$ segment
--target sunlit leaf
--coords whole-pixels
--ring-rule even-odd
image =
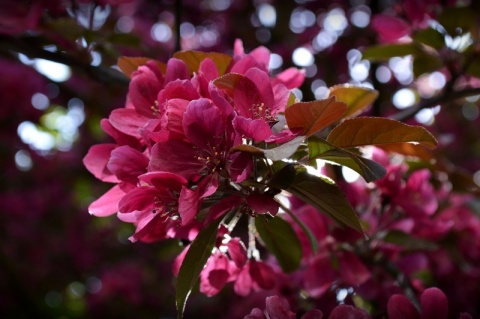
[[[392,144],[390,143],[408,142],[417,143],[431,149],[437,147],[437,142],[433,135],[424,128],[420,126],[411,126],[398,121],[384,118],[365,117],[346,120],[334,128],[328,136],[327,141],[335,146],[343,148],[371,145]]]
[[[348,118],[353,117],[364,111],[375,101],[378,96],[378,91],[368,88],[364,87],[360,87],[347,84],[337,85],[330,88],[329,96],[335,96],[337,100],[346,103],[347,107],[347,110],[345,114],[343,114],[343,118]]]
[[[372,61],[385,61],[393,57],[400,57],[408,55],[415,55],[421,51],[418,45],[414,43],[407,43],[405,44],[393,44],[372,46],[365,49],[362,53],[362,58]]]
[[[232,59],[232,57],[226,54],[214,52],[188,51],[181,51],[176,53],[172,56],[185,62],[188,68],[191,73],[198,72],[199,68],[201,62],[207,58],[210,58],[214,63],[216,65],[220,75],[223,75],[226,71]]]
[[[299,146],[304,142],[305,136],[297,136],[297,137],[288,142],[284,143],[279,146],[269,149],[263,149],[253,146],[244,144],[233,147],[230,151],[233,152],[237,151],[246,152],[258,157],[263,156],[273,161],[276,161],[288,158],[295,153]]]
[[[433,154],[423,146],[409,143],[394,143],[390,144],[377,145],[378,147],[388,152],[392,152],[408,156],[418,157],[420,159],[427,161],[433,158]]]
[[[118,60],[117,64],[120,69],[126,76],[131,77],[131,74],[135,71],[141,66],[147,64],[148,61],[152,61],[152,59],[151,58],[143,57],[127,57],[123,56],[118,59]],[[159,67],[164,74],[166,70],[166,65],[159,61],[154,60]]]
[[[202,229],[190,246],[180,268],[176,285],[176,294],[177,316],[178,319],[182,318],[188,296],[198,279],[203,268],[211,254],[216,241],[219,223],[221,222],[221,218],[220,218],[213,222],[206,228]]]
[[[312,137],[308,139],[309,157],[311,159],[320,159],[333,162],[350,168],[359,174],[368,182],[380,179],[385,176],[386,172],[385,168],[376,162],[357,155],[344,149],[338,148],[327,142],[319,138]]]
[[[326,99],[309,102],[301,102],[293,104],[285,110],[285,117],[290,130],[301,129],[301,135],[310,136],[337,120],[347,111],[347,105],[344,103],[336,100],[335,95]]]
[[[300,241],[290,224],[278,216],[272,218],[265,216],[258,216],[255,220],[255,226],[258,233],[268,249],[276,258],[283,271],[289,273],[295,271],[299,267],[302,256],[302,249]]]
[[[325,181],[321,178],[310,174],[306,172],[299,172],[293,184],[288,188],[286,190],[295,196],[318,209],[329,216],[341,225],[348,226],[360,232],[363,232],[362,227],[356,214],[353,208],[340,188],[335,185]]]

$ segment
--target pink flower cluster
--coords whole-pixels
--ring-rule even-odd
[[[275,134],[271,127],[277,122],[277,115],[285,109],[291,94],[290,89],[297,87],[303,82],[303,72],[291,68],[275,77],[270,77],[268,71],[269,51],[261,46],[249,54],[244,53],[241,42],[237,41],[233,59],[227,67],[226,74],[222,74],[209,56],[202,60],[197,70],[191,71],[184,61],[172,57],[164,67],[153,61],[149,61],[132,73],[126,108],[114,110],[101,124],[104,131],[115,139],[115,143],[93,145],[84,159],[84,165],[100,180],[117,184],[112,189],[92,204],[89,209],[90,213],[97,216],[106,216],[117,213],[119,218],[136,226],[136,232],[130,239],[148,242],[174,237],[192,240],[199,228],[218,218],[232,208],[242,206],[244,212],[252,214],[269,212],[275,216],[278,207],[271,196],[266,194],[238,192],[242,195],[222,196],[223,200],[210,208],[209,212],[202,222],[196,218],[206,198],[215,194],[236,191],[240,183],[249,177],[253,168],[252,157],[244,152],[237,152],[232,149],[248,141],[274,142],[294,135],[287,130]],[[221,88],[213,82],[220,77],[233,77],[234,88]]]
[[[439,288],[428,288],[422,293],[420,302],[421,314],[408,298],[401,294],[395,294],[389,299],[387,313],[389,319],[447,319],[448,315],[448,301],[444,293]],[[275,295],[265,299],[266,308],[263,312],[260,308],[254,308],[251,313],[245,316],[244,319],[293,319],[297,318],[295,313],[291,311],[289,303],[284,299]],[[327,319],[371,319],[372,317],[365,310],[349,305],[337,305],[330,313]],[[322,311],[316,309],[308,311],[299,318],[302,319],[320,319],[324,318]],[[468,314],[462,313],[457,317],[460,319],[469,319],[473,318]]]

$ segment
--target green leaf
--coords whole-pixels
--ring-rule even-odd
[[[474,76],[478,78],[480,78],[480,55],[477,55],[470,63],[466,71],[469,74]]]
[[[288,209],[283,208],[289,216],[296,222],[308,238],[310,246],[311,246],[312,252],[314,254],[317,252],[318,248],[318,243],[317,239],[308,226],[306,226],[304,222],[296,216],[293,212]]]
[[[107,43],[117,44],[134,47],[136,47],[140,46],[141,42],[139,37],[135,35],[126,33],[114,33],[107,38]]]
[[[223,75],[226,71],[232,59],[232,57],[226,54],[214,52],[188,51],[181,51],[176,53],[172,56],[185,62],[191,73],[198,72],[201,62],[207,58],[209,58],[213,61],[216,66],[218,70],[220,75]]]
[[[318,209],[332,218],[341,225],[348,226],[360,232],[363,232],[360,222],[352,206],[351,206],[342,190],[335,185],[327,182],[321,178],[305,172],[298,173],[294,182],[286,191]]]
[[[283,159],[290,158],[290,156],[294,154],[300,145],[304,142],[305,138],[305,136],[297,136],[297,137],[293,139],[274,148],[264,150],[265,157],[273,161],[281,160]]]
[[[362,53],[362,58],[365,59],[376,62],[381,61],[385,61],[393,57],[399,57],[409,55],[415,55],[421,51],[417,44],[413,43],[399,44],[394,44],[373,46],[366,48]]]
[[[414,237],[411,235],[401,231],[397,230],[390,230],[383,238],[384,241],[390,243],[400,246],[408,250],[417,250],[421,251],[430,250],[434,250],[438,248],[438,245],[435,243],[427,240]]]
[[[421,30],[418,31],[413,35],[413,39],[418,42],[434,48],[436,49],[440,49],[444,47],[445,45],[445,38],[443,34],[442,34],[438,31],[432,28],[429,28]]]
[[[296,176],[296,172],[295,168],[293,164],[285,163],[285,165],[273,175],[270,179],[268,183],[268,186],[273,187],[279,189],[285,189],[289,187],[294,181]],[[279,162],[282,163],[284,162]]]
[[[375,101],[378,96],[378,91],[369,88],[363,87],[354,86],[349,84],[343,84],[341,85],[337,85],[330,88],[329,96],[336,96],[337,100],[346,103],[347,107],[347,111],[341,118],[348,118],[353,117],[365,110]]]
[[[305,136],[297,136],[297,137],[288,142],[280,145],[280,146],[269,149],[262,149],[254,146],[242,144],[231,148],[231,152],[241,151],[242,152],[246,152],[258,157],[265,157],[273,161],[276,161],[288,158],[295,153],[299,146],[304,142]]]
[[[285,117],[290,130],[301,129],[301,135],[310,136],[337,120],[347,111],[347,105],[344,103],[336,100],[335,95],[326,99],[309,102],[301,102],[293,104],[285,110]]]
[[[411,126],[398,121],[384,118],[365,117],[346,120],[334,128],[327,138],[327,141],[335,146],[343,148],[371,145],[377,145],[404,142],[410,142],[420,144],[428,148],[432,149],[436,147],[438,143],[431,133],[421,126]]]
[[[386,172],[385,168],[379,164],[371,160],[364,158],[344,149],[338,148],[324,140],[316,137],[312,137],[308,139],[309,159],[320,159],[333,162],[351,168],[363,177],[368,182],[380,179],[385,176]]]
[[[413,71],[415,76],[418,77],[426,73],[430,73],[442,67],[443,65],[438,55],[430,54],[425,52],[421,52],[415,56],[415,58],[413,61]]]
[[[179,272],[176,285],[176,291],[177,317],[178,319],[182,318],[187,299],[191,291],[198,279],[202,270],[211,254],[215,244],[219,225],[222,219],[220,218],[213,222],[206,228],[202,229],[190,246],[181,266]]]
[[[264,216],[258,216],[255,220],[255,226],[258,233],[268,249],[276,258],[283,271],[287,273],[293,272],[299,267],[302,256],[302,249],[300,241],[290,224],[278,216],[271,218]]]

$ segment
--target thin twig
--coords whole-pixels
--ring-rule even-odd
[[[69,55],[58,52],[47,51],[31,42],[30,39],[18,38],[6,35],[0,35],[0,50],[9,50],[23,54],[30,58],[39,58],[67,65],[78,71],[83,72],[98,81],[108,84],[127,86],[129,82],[128,78],[120,72],[112,68],[101,66],[93,66],[83,62]]]
[[[182,0],[176,0],[175,3],[175,21],[176,37],[175,50],[176,52],[181,51],[181,34],[180,30],[182,14]]]

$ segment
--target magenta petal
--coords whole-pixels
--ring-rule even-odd
[[[158,67],[153,63],[139,67],[138,70],[132,73],[129,89],[128,98],[135,107],[136,111],[145,116],[152,116],[152,112],[151,107],[154,106],[157,99],[157,93],[161,90],[163,79],[161,79],[161,73]]]
[[[83,159],[83,163],[88,170],[97,178],[105,182],[118,183],[119,181],[107,167],[107,164],[110,158],[111,152],[119,145],[113,144],[99,144],[91,147],[86,155]]]
[[[272,196],[264,194],[252,194],[246,198],[248,205],[257,213],[260,214],[264,214],[269,213],[274,216],[278,213],[279,208],[279,204],[274,199]]]
[[[261,70],[257,68],[252,68],[247,71],[244,75],[245,79],[249,79],[254,85],[257,89],[260,96],[260,98],[253,96],[251,97],[255,99],[257,104],[261,101],[264,102],[266,107],[273,107],[274,98],[271,84],[269,74],[265,71]],[[240,80],[238,89],[241,89],[241,84],[248,84],[244,80]],[[249,93],[245,92],[247,94]]]
[[[225,118],[222,118],[218,109],[207,99],[202,98],[189,103],[183,118],[183,128],[186,136],[191,143],[197,146],[201,149],[206,149],[209,145],[216,146],[212,140],[223,136],[225,131]]]
[[[397,40],[404,36],[408,35],[411,31],[411,27],[403,20],[399,18],[388,15],[383,14],[379,14],[374,16],[371,23],[372,27],[378,34],[381,41],[386,42],[392,42]]]
[[[246,296],[250,293],[252,286],[252,278],[250,275],[249,267],[250,265],[248,262],[243,269],[238,273],[237,278],[234,284],[234,292],[241,296]]]
[[[150,118],[143,115],[132,109],[122,108],[120,109],[115,109],[110,113],[109,120],[113,127],[123,133],[137,138],[141,138],[141,129],[146,125]]]
[[[189,79],[190,77],[190,73],[185,63],[181,60],[175,58],[171,58],[168,60],[165,78],[165,82],[167,83],[179,79],[183,80],[184,79]]]
[[[273,87],[274,101],[272,105],[271,106],[271,114],[276,115],[280,112],[284,112],[289,100],[291,92],[282,84],[278,84]]]
[[[330,287],[337,278],[335,273],[332,267],[328,256],[317,256],[311,264],[307,268],[305,272],[305,276],[304,283],[306,291],[314,298],[322,296]]]
[[[135,211],[144,212],[150,212],[154,207],[154,198],[158,195],[158,191],[156,188],[149,186],[143,186],[134,189],[126,194],[120,201],[118,207],[120,213],[127,213]]]
[[[267,290],[274,288],[276,282],[275,275],[273,270],[270,266],[263,262],[252,260],[250,260],[250,267],[249,271],[253,281],[260,287]]]
[[[234,120],[234,126],[236,131],[240,134],[246,137],[254,139],[256,141],[263,141],[268,138],[272,135],[272,131],[268,123],[262,119],[255,119],[246,118],[242,116],[237,116]]]
[[[292,67],[285,70],[279,74],[274,78],[274,83],[281,83],[285,85],[287,89],[292,89],[300,87],[303,83],[305,78],[305,72],[306,71],[297,69],[297,68]]]
[[[255,58],[250,55],[245,55],[239,59],[235,63],[232,67],[230,71],[232,73],[244,74],[246,72],[250,69],[256,67],[260,67],[259,63],[257,62]]]
[[[390,297],[388,302],[387,309],[389,319],[419,319],[420,317],[419,313],[408,298],[402,295],[397,294]]]
[[[109,161],[107,165],[108,169],[117,176],[119,180],[130,183],[134,185],[138,184],[138,176],[143,174],[146,172],[148,165],[148,158],[140,152],[128,146],[120,146],[111,152],[111,156]]]
[[[209,212],[204,222],[205,225],[208,225],[213,221],[222,216],[227,212],[238,206],[242,201],[242,197],[232,195],[221,200],[212,206],[209,210]]]
[[[203,198],[212,195],[217,190],[218,186],[218,180],[214,175],[209,175],[202,180],[194,191],[193,191],[185,187],[184,186],[180,194],[179,202],[179,206],[178,210],[182,221],[182,225],[186,225],[192,221],[196,216],[200,208]]]
[[[356,286],[361,285],[369,279],[371,275],[369,270],[358,257],[358,256],[351,252],[345,251],[338,256],[340,273],[345,282],[349,285]]]
[[[179,213],[182,221],[182,225],[186,225],[192,221],[196,216],[198,212],[200,204],[200,200],[198,192],[196,192],[185,187],[184,187],[180,193],[179,202]]]
[[[229,157],[230,161],[227,167],[230,177],[235,183],[240,183],[247,179],[250,175],[253,169],[252,157],[249,153],[243,152],[238,152],[233,154]]]
[[[333,310],[328,318],[331,319],[371,319],[371,316],[366,312],[362,309],[355,308],[354,306],[348,305],[339,305]]]
[[[300,319],[321,319],[323,318],[323,314],[320,310],[316,309],[313,309],[305,313]]]
[[[284,299],[277,296],[271,296],[266,298],[266,310],[270,317],[270,319],[296,319],[296,314],[290,311],[290,306],[287,300]]]
[[[225,285],[227,281],[230,276],[229,271],[229,261],[222,253],[218,252],[210,256],[204,269],[202,270],[200,278],[200,291],[204,294],[209,297],[216,295]]]
[[[266,319],[265,315],[264,315],[263,311],[258,308],[254,308],[249,315],[247,315],[242,319]]]
[[[228,253],[235,265],[240,268],[244,266],[247,261],[247,252],[245,246],[244,246],[242,241],[238,237],[230,240],[227,244],[228,249]]]
[[[139,180],[144,182],[155,187],[156,189],[161,190],[168,192],[174,191],[175,192],[180,192],[183,186],[186,186],[188,182],[186,179],[179,175],[173,173],[167,172],[150,172],[139,176]]]
[[[163,90],[159,92],[158,97],[158,103],[161,104],[167,100],[174,99],[182,99],[188,101],[194,100],[200,98],[199,94],[194,86],[190,80],[175,80],[168,83]]]
[[[422,311],[421,314],[421,319],[446,319],[448,316],[448,300],[444,293],[440,289],[433,287],[425,290],[422,294],[420,299]]]
[[[102,119],[100,123],[102,130],[115,139],[116,143],[120,145],[128,145],[136,149],[141,149],[141,145],[140,141],[136,138],[132,136],[127,135],[114,128],[108,119]]]
[[[90,214],[95,216],[102,217],[108,216],[114,214],[118,212],[118,204],[119,202],[125,194],[125,192],[121,190],[119,186],[117,185],[113,187],[98,199],[90,204],[88,210]]]
[[[270,52],[267,48],[263,46],[259,46],[250,52],[249,55],[250,55],[255,58],[255,59],[263,68],[267,69],[270,61]]]
[[[214,80],[220,76],[217,67],[213,61],[209,58],[205,58],[200,64],[199,69],[199,73],[206,78],[205,79],[210,82]]]
[[[160,142],[154,145],[151,150],[151,157],[148,169],[150,171],[165,171],[175,173],[187,178],[189,178],[195,175],[200,174],[203,167],[203,164],[197,160],[197,153],[193,145],[182,140],[170,139],[164,142]]]

